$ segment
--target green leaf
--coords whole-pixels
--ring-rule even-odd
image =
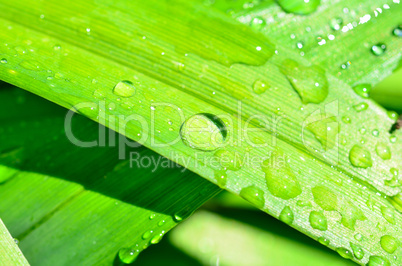
[[[110,264],[120,256],[126,262],[134,260],[138,253],[150,245],[159,242],[163,235],[178,223],[177,217],[184,219],[208,199],[219,192],[219,188],[162,157],[143,147],[132,148],[126,153],[134,155],[124,160],[119,160],[118,146],[110,147],[81,148],[76,146],[65,137],[64,126],[65,111],[37,97],[11,89],[0,90],[1,100],[8,99],[1,108],[2,113],[7,112],[8,105],[13,105],[16,111],[20,113],[19,119],[8,121],[2,118],[0,149],[0,198],[0,216],[8,226],[11,233],[19,239],[21,248],[31,264],[54,265],[61,262],[71,264],[83,263],[94,264],[103,263]],[[75,137],[81,140],[92,140],[100,138],[103,129],[79,115],[75,115],[72,122]],[[104,132],[116,140],[116,145],[127,140],[109,131]],[[26,110],[22,107],[37,105],[35,119],[30,110]],[[158,161],[158,165],[147,165],[150,160]],[[17,92],[24,100],[15,98]]]
[[[0,220],[0,255],[0,261],[2,265],[29,265],[24,256],[19,249],[15,241],[11,236],[7,230],[7,229],[1,219]]]
[[[207,9],[202,5],[178,1],[119,2],[106,1],[86,2],[48,1],[41,6],[28,1],[0,3],[5,15],[0,22],[2,28],[0,35],[7,45],[0,47],[7,60],[1,67],[0,78],[40,95],[65,107],[71,108],[139,142],[236,194],[241,195],[275,217],[290,209],[295,217],[290,225],[316,239],[323,237],[330,239],[329,247],[336,250],[344,257],[350,258],[350,246],[358,242],[364,249],[364,256],[355,256],[353,260],[363,263],[380,259],[391,261],[402,252],[399,248],[391,255],[381,248],[380,239],[385,233],[400,237],[399,193],[401,189],[397,178],[390,173],[390,169],[401,169],[402,149],[400,131],[390,135],[389,130],[394,122],[378,104],[352,93],[351,80],[337,77],[327,63],[343,54],[343,47],[332,45],[322,46],[321,61],[301,56],[292,49],[286,49],[279,38],[268,39],[241,24],[232,21],[219,12]],[[358,80],[376,83],[375,66],[396,60],[393,52],[381,56],[367,59],[369,67]],[[356,39],[373,38],[381,23],[393,24],[396,16],[379,16],[379,23],[355,28],[353,32]],[[335,210],[325,211],[326,197],[315,199],[311,189],[324,186],[339,199]],[[349,160],[351,148],[358,144],[365,146],[365,153],[353,152],[352,158],[360,159],[370,152],[373,162],[369,169],[354,167]],[[208,119],[203,121],[205,135],[181,142],[181,136],[193,136],[180,130],[193,130],[198,128],[181,124],[194,118],[198,127],[201,117]],[[390,160],[384,161],[374,153],[378,142],[388,144],[392,154]],[[122,83],[135,86],[135,96],[126,99],[119,93]],[[331,122],[327,127],[331,139],[323,140],[322,128],[328,116],[335,116],[337,122]],[[215,139],[224,140],[224,146],[213,152],[204,150],[202,144],[212,147],[220,142]],[[360,49],[356,55],[363,60],[368,57]],[[324,217],[327,226],[314,226]],[[392,36],[394,48],[388,50],[395,51],[399,41]],[[316,21],[317,25],[329,17],[321,15]],[[398,12],[400,6],[394,5],[388,12]],[[329,149],[321,143],[338,143]],[[198,143],[199,139],[210,139],[212,143]],[[75,105],[84,102],[91,102],[84,108]],[[271,43],[282,49],[273,55],[274,48]],[[366,9],[371,5],[370,1],[360,5]],[[392,186],[387,181],[392,178],[397,179]],[[304,130],[311,123],[317,125]],[[338,5],[350,5],[342,1]],[[240,155],[241,163],[235,160]]]

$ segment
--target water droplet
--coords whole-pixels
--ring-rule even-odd
[[[368,109],[368,104],[364,102],[362,102],[358,104],[353,106],[354,109],[358,112],[360,112]]]
[[[398,116],[398,114],[394,111],[387,111],[387,114],[389,118],[395,121],[397,120]]]
[[[217,170],[214,172],[214,176],[216,180],[219,187],[224,188],[226,186],[227,180],[227,176],[226,171],[222,170]]]
[[[6,58],[2,58],[0,61],[2,64],[7,64],[8,62]]]
[[[265,174],[265,177],[268,189],[273,196],[288,200],[296,197],[301,194],[302,190],[296,176],[288,164],[285,156],[282,151],[278,150],[273,152],[270,158],[262,162],[262,170]]]
[[[184,122],[181,127],[180,132],[181,137],[184,144],[192,148],[204,151],[213,151],[222,146],[227,136],[227,131],[226,127],[224,123],[221,119],[214,115],[205,113],[200,113],[202,114],[197,114],[191,117]]]
[[[351,123],[351,119],[349,117],[345,116],[343,116],[342,119],[343,122],[347,124]]]
[[[128,264],[132,263],[136,259],[139,254],[139,252],[138,250],[134,250],[126,248],[122,248],[124,249],[120,249],[118,253],[119,258],[123,263]]]
[[[14,241],[16,245],[19,245],[20,241],[16,238],[13,238]]]
[[[381,206],[381,212],[385,220],[387,220],[389,223],[394,224],[395,224],[394,212],[392,208]]]
[[[372,131],[372,135],[376,137],[378,137],[380,133],[379,130],[375,129]]]
[[[265,25],[265,21],[262,17],[256,16],[258,17],[255,17],[251,20],[250,25],[253,28],[257,30],[260,30]]]
[[[384,160],[388,160],[391,159],[391,151],[388,145],[385,144],[380,142],[381,143],[377,143],[376,148],[376,152],[378,156]]]
[[[225,150],[218,150],[214,155],[217,160],[217,161],[224,169],[225,170],[229,170],[236,171],[240,169],[242,164],[241,159],[237,153]]]
[[[386,45],[383,43],[379,43],[377,44],[372,46],[371,49],[372,53],[376,56],[380,56],[384,54],[386,50]]]
[[[40,63],[36,61],[31,60],[27,61],[29,60],[25,61],[24,61],[20,63],[20,66],[24,68],[25,69],[29,70],[33,70],[37,71],[41,69],[41,65]]]
[[[394,168],[391,168],[390,171],[391,174],[396,177],[397,175],[398,177],[398,169]]]
[[[331,241],[327,238],[325,237],[321,237],[318,239],[319,243],[321,243],[323,245],[328,246],[330,242]]]
[[[352,165],[356,167],[363,168],[367,168],[372,166],[372,161],[370,152],[366,149],[358,145],[354,145],[350,151],[349,155],[349,159]]]
[[[277,2],[285,12],[290,13],[292,13],[300,15],[306,15],[310,14],[316,10],[320,3],[320,0],[277,0]]]
[[[380,242],[381,246],[387,253],[391,254],[395,252],[399,245],[398,241],[392,236],[388,235],[385,235],[381,237]]]
[[[324,186],[315,186],[312,190],[314,201],[322,208],[327,211],[333,211],[337,210],[338,206],[338,199],[337,195],[328,188]]]
[[[350,245],[352,249],[354,255],[357,259],[361,260],[364,256],[364,252],[362,248],[358,245],[355,244],[351,242]]]
[[[305,128],[314,134],[316,138],[321,144],[325,151],[333,148],[336,145],[337,141],[337,137],[336,137],[339,132],[339,124],[336,117],[334,116],[330,116],[325,118],[326,114],[322,114],[322,115],[318,120],[307,125]],[[320,118],[322,117],[323,119]]]
[[[332,30],[336,31],[340,30],[343,23],[343,22],[342,18],[334,18],[332,19],[331,19],[329,24]]]
[[[134,85],[131,81],[125,80],[118,82],[116,86],[113,88],[113,92],[115,95],[128,98],[128,97],[132,97],[135,94],[136,90],[135,86]]]
[[[323,231],[327,230],[327,220],[323,213],[323,212],[316,211],[312,211],[309,216],[309,220],[311,227],[318,230]]]
[[[398,25],[393,31],[393,35],[398,37],[402,37],[402,25]]]
[[[303,44],[303,43],[299,41],[299,42],[296,43],[296,47],[299,49],[302,49],[304,45]]]
[[[358,233],[354,235],[354,238],[358,241],[362,241],[363,240],[363,236],[359,233]]]
[[[391,143],[395,143],[397,139],[397,137],[393,135],[391,137],[390,135],[390,139],[389,137]]]
[[[165,224],[165,220],[160,220],[158,223],[159,228],[160,227],[164,225]]]
[[[292,210],[291,210],[289,206],[285,206],[281,212],[279,216],[279,220],[287,224],[292,224],[294,219],[294,215]]]
[[[162,239],[163,237],[163,233],[162,233],[158,235],[155,235],[150,241],[151,244],[155,244],[159,243]]]
[[[252,204],[259,208],[263,208],[265,204],[264,193],[262,190],[254,186],[251,186],[244,188],[241,190],[239,195],[246,200]]]
[[[357,94],[362,97],[367,98],[368,98],[372,87],[371,84],[366,84],[360,84],[353,87],[353,89],[356,93]]]
[[[151,220],[153,220],[156,216],[156,214],[154,213],[150,215],[149,218]]]
[[[336,250],[340,256],[341,256],[346,259],[353,259],[353,256],[350,250],[346,249],[347,248],[339,247],[341,248],[337,248]]]
[[[319,67],[315,65],[309,67],[301,66],[295,61],[288,59],[283,62],[282,72],[287,78],[290,83],[299,95],[301,99],[304,104],[311,103],[320,103],[325,100],[328,94],[328,83],[327,79],[325,75],[325,71]]]
[[[152,230],[150,231],[145,232],[142,236],[142,239],[146,240],[147,239],[153,234],[153,231]]]
[[[312,206],[311,202],[307,201],[298,200],[298,201],[296,202],[297,206],[304,208],[302,207],[310,207]]]
[[[258,94],[264,93],[270,86],[267,84],[269,83],[263,80],[259,79],[255,81],[253,85],[253,91]]]
[[[390,262],[385,258],[380,256],[370,256],[367,266],[391,266]]]

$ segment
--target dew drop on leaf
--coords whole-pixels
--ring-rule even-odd
[[[227,171],[221,170],[215,170],[214,175],[214,176],[219,187],[224,188],[226,186],[227,178],[228,178],[226,172]]]
[[[325,151],[333,148],[336,145],[337,137],[336,137],[339,132],[339,124],[335,116],[328,115],[326,116],[325,114],[320,117],[317,117],[317,120],[307,125],[305,128],[314,134],[315,138],[320,142]]]
[[[159,243],[162,239],[163,237],[163,233],[159,234],[158,234],[153,237],[152,238],[150,241],[151,244],[155,244]]]
[[[387,253],[391,254],[395,252],[399,245],[398,241],[392,236],[388,235],[385,235],[381,237],[380,242],[381,246]]]
[[[355,86],[354,85],[353,89],[356,93],[357,94],[362,97],[367,98],[368,98],[371,90],[371,85],[369,84],[360,84]]]
[[[368,104],[364,102],[362,102],[358,104],[353,106],[354,109],[358,112],[360,112],[368,109]]]
[[[312,228],[322,231],[326,231],[328,227],[327,224],[327,220],[323,213],[324,212],[315,211],[311,211],[309,217],[309,221]]]
[[[117,96],[124,97],[126,98],[131,97],[135,94],[136,90],[135,86],[134,85],[131,81],[125,80],[118,82],[113,89],[113,93]]]
[[[251,20],[250,25],[253,28],[257,30],[259,30],[265,25],[265,21],[262,17],[256,16],[258,17],[255,17]]]
[[[383,43],[379,43],[377,44],[372,46],[371,48],[371,52],[376,56],[380,56],[384,54],[386,50],[386,45]]]
[[[340,30],[343,23],[343,22],[342,18],[334,18],[330,20],[329,24],[332,30],[336,31]]]
[[[362,241],[363,237],[360,233],[358,233],[354,235],[354,238],[358,241]]]
[[[402,37],[402,25],[398,25],[393,31],[393,35],[398,37]]]
[[[293,212],[289,206],[285,206],[281,212],[279,216],[279,220],[287,224],[292,224],[294,219],[294,215]]]
[[[132,263],[136,259],[139,254],[139,252],[140,251],[131,249],[125,248],[119,250],[118,255],[119,258],[123,263],[128,264]]]
[[[352,249],[354,255],[356,259],[361,260],[364,256],[364,252],[362,248],[358,245],[355,244],[351,242],[350,245]]]
[[[239,195],[246,200],[255,206],[259,208],[263,208],[265,204],[264,193],[262,190],[254,186],[250,186],[242,189],[241,190]]]
[[[282,151],[278,150],[274,151],[269,159],[263,161],[261,166],[262,170],[265,174],[266,183],[269,191],[273,196],[281,198],[287,200],[296,197],[302,193],[302,190],[296,176],[288,164],[285,156]]]
[[[353,256],[351,251],[345,248],[341,247],[339,248],[336,249],[336,250],[340,256],[341,256],[346,259],[353,259]]]
[[[292,13],[300,15],[306,15],[310,14],[316,10],[320,3],[320,0],[277,0],[278,3],[285,12]]]
[[[370,256],[369,260],[367,264],[367,266],[391,266],[390,262],[385,258],[380,256]]]
[[[385,220],[386,220],[391,224],[395,224],[395,221],[394,212],[392,208],[388,207],[381,206],[381,212]]]
[[[24,61],[20,63],[20,66],[24,68],[24,69],[37,71],[41,69],[41,64],[39,62],[32,60],[26,60],[28,61]]]
[[[301,99],[304,104],[311,103],[320,103],[325,100],[328,94],[328,82],[323,69],[316,65],[308,67],[299,65],[295,60],[287,59],[283,61],[281,72],[287,77],[287,78],[291,85],[294,89],[299,95]]]
[[[146,240],[147,239],[152,235],[153,231],[147,231],[142,235],[142,239]]]
[[[269,85],[267,81],[260,79],[258,79],[254,82],[253,87],[253,91],[258,94],[264,93],[270,86]]]
[[[352,165],[356,167],[363,168],[367,168],[372,166],[372,161],[370,152],[366,149],[361,146],[357,145],[354,145],[350,151],[349,154],[349,159]]]
[[[226,127],[224,123],[221,119],[214,115],[206,113],[201,113],[192,116],[185,121],[182,125],[180,129],[180,135],[182,140],[184,144],[192,148],[197,149],[203,151],[213,151],[217,149],[223,145],[227,135],[227,131]]]
[[[0,63],[5,64],[9,63],[8,62],[6,58],[2,58],[0,61]]]
[[[384,160],[388,160],[391,159],[391,151],[388,145],[385,144],[380,142],[381,143],[377,143],[376,148],[376,152],[378,156]]]
[[[328,238],[324,237],[320,237],[318,240],[318,242],[322,244],[323,245],[328,246],[330,242],[330,240]]]

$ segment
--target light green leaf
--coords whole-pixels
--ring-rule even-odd
[[[7,230],[7,229],[1,219],[0,220],[0,265],[29,265],[24,256],[19,249],[15,241],[11,236]]]

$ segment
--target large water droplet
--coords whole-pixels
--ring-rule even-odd
[[[358,241],[362,241],[363,239],[363,238],[362,234],[358,233],[354,235],[354,238]]]
[[[150,241],[151,244],[155,244],[159,243],[162,239],[163,237],[163,233],[156,235],[153,237],[152,238]]]
[[[371,49],[372,53],[376,56],[380,56],[384,54],[386,50],[386,45],[383,43],[379,43],[377,44],[372,46]]]
[[[300,15],[306,15],[310,14],[316,10],[320,3],[320,0],[277,0],[278,3],[285,12],[292,13]]]
[[[339,247],[341,248],[337,248],[336,250],[340,256],[341,256],[346,259],[353,259],[353,256],[350,250],[346,249],[347,248]]]
[[[269,87],[270,87],[268,82],[264,80],[260,79],[259,79],[255,81],[253,85],[253,91],[258,94],[264,93]]]
[[[322,117],[324,117],[323,119],[320,119],[320,118],[316,121],[311,123],[306,126],[306,129],[310,131],[314,134],[316,138],[321,144],[325,151],[333,148],[336,144],[337,143],[337,139],[336,137],[339,132],[339,124],[336,117],[334,116],[330,116],[326,118],[325,118],[325,113]]]
[[[394,224],[395,224],[394,212],[392,208],[388,207],[381,206],[381,212],[385,220],[387,220],[389,223]]]
[[[378,143],[376,146],[376,152],[378,156],[384,160],[388,160],[391,159],[391,151],[388,145],[387,145],[383,143]]]
[[[262,162],[262,170],[265,174],[266,181],[268,189],[273,196],[288,200],[296,197],[301,194],[302,190],[296,176],[288,164],[285,156],[282,151],[278,150],[273,152],[270,158]]]
[[[380,256],[370,256],[369,261],[367,264],[367,266],[391,266],[390,262],[385,258]]]
[[[227,131],[226,127],[224,123],[221,119],[214,115],[206,113],[200,113],[202,114],[197,114],[191,117],[184,122],[181,127],[180,132],[181,137],[184,144],[192,148],[204,151],[213,151],[217,149],[222,146],[227,136]]]
[[[294,219],[294,215],[293,212],[289,206],[285,206],[281,212],[279,216],[279,220],[287,224],[292,224]]]
[[[118,96],[123,97],[127,97],[125,98],[131,97],[135,94],[136,90],[135,86],[134,85],[131,81],[125,80],[118,82],[114,88],[113,89],[113,93]]]
[[[315,186],[312,190],[314,201],[323,209],[327,211],[334,211],[338,209],[338,198],[336,194],[334,193],[328,188],[324,186]]]
[[[372,161],[370,152],[366,149],[358,145],[354,145],[350,151],[349,155],[349,159],[352,165],[356,167],[363,168],[367,168],[372,166]]]
[[[0,63],[5,64],[9,63],[8,62],[6,58],[2,58],[0,61]]]
[[[131,249],[125,248],[121,249],[120,249],[118,253],[119,258],[123,263],[128,264],[132,263],[136,259],[139,254],[139,252],[140,251]]]
[[[319,67],[315,65],[310,67],[301,66],[295,61],[288,59],[283,62],[283,66],[281,70],[284,75],[285,75],[292,86],[300,96],[302,101],[304,104],[311,103],[320,103],[325,100],[328,94],[328,83],[327,79],[325,75],[325,71]]]
[[[147,239],[148,239],[153,233],[152,229],[151,231],[147,231],[142,235],[142,239],[146,240]]]
[[[368,98],[372,87],[371,84],[361,84],[354,86],[353,89],[356,93],[357,94],[361,96],[361,97]]]
[[[356,258],[360,260],[361,259],[364,257],[364,252],[362,248],[358,245],[355,244],[351,242],[350,245],[352,249],[353,253]]]
[[[381,237],[380,242],[381,246],[387,253],[391,254],[395,252],[399,245],[398,240],[396,240],[393,236],[387,235],[385,235]]]
[[[263,208],[265,204],[264,193],[262,190],[254,186],[248,186],[250,187],[243,188],[240,192],[240,196],[252,204],[259,208]]]
[[[323,213],[324,212],[315,211],[311,211],[310,215],[309,216],[309,220],[311,227],[318,230],[323,231],[327,230],[327,220]]]

